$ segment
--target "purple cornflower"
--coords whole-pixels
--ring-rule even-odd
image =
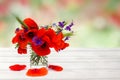
[[[17,28],[16,27],[15,33],[19,31],[21,29]]]
[[[65,24],[65,21],[61,22],[58,22],[58,26],[61,26],[59,27],[64,28]]]
[[[68,36],[66,37],[65,37],[64,41],[69,40],[70,37]]]
[[[35,36],[32,40],[35,45],[37,46],[38,45],[42,45],[44,42],[41,40],[42,39]]]
[[[72,21],[71,24],[67,26],[66,26],[65,30],[71,31],[71,27],[74,25]]]

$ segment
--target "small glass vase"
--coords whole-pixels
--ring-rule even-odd
[[[37,55],[33,50],[30,54],[30,68],[36,68],[47,67],[48,65],[48,57],[46,56],[41,56]]]

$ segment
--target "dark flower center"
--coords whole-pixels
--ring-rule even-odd
[[[28,37],[33,38],[34,37],[34,33],[33,32],[29,32],[28,35]]]
[[[41,47],[42,48],[47,48],[45,47],[47,46],[45,42]]]
[[[25,37],[21,36],[19,36],[19,38],[21,41],[25,41],[27,39]]]

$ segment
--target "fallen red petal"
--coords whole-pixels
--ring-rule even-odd
[[[20,71],[25,69],[26,67],[26,65],[22,65],[17,64],[9,66],[10,70],[15,71]]]
[[[40,76],[44,76],[48,74],[48,70],[44,67],[40,68],[37,68],[29,69],[26,74],[28,76],[35,77]]]
[[[64,69],[60,66],[56,65],[49,65],[48,68],[49,68],[56,71],[62,71]]]

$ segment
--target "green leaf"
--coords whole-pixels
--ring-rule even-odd
[[[74,34],[71,32],[67,33],[64,33],[64,37],[68,36],[72,36]]]
[[[19,17],[14,14],[13,15],[20,24],[24,26],[23,27],[27,29],[28,27]]]
[[[15,48],[18,48],[19,46],[19,44],[16,44]]]

